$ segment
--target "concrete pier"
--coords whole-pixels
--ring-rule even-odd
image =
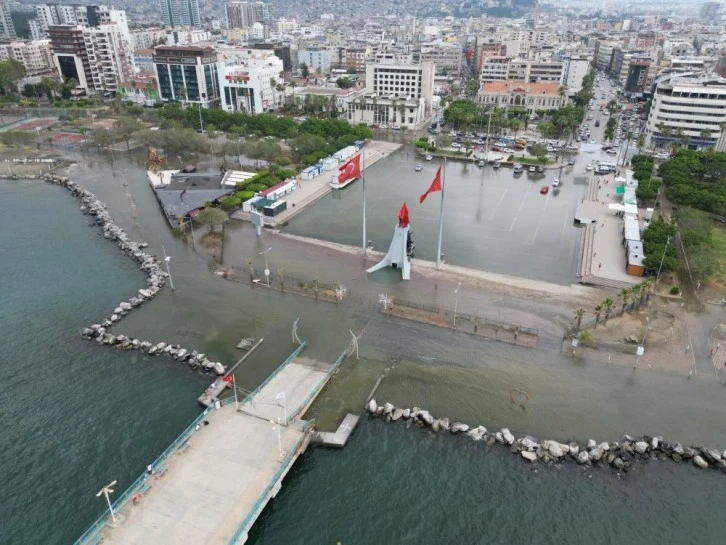
[[[152,466],[153,472],[142,475],[114,504],[116,524],[108,511],[77,541],[77,545],[90,543],[175,545],[222,544],[241,544],[246,541],[248,532],[267,503],[280,490],[282,481],[300,454],[306,450],[314,432],[314,423],[299,419],[343,360],[345,352],[332,364],[300,357],[304,343],[264,382],[245,399],[236,404],[232,398],[208,407]]]
[[[203,406],[208,407],[217,401],[222,392],[226,389],[229,384],[230,383],[224,382],[223,378],[232,375],[238,366],[257,349],[264,339],[259,339],[222,377],[219,377],[201,394],[197,401]]]
[[[359,420],[359,416],[348,413],[335,433],[325,432],[314,432],[312,439],[313,442],[327,447],[340,448],[344,447],[348,439],[353,432]]]

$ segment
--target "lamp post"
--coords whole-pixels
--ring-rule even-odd
[[[281,436],[281,428],[280,419],[279,417],[274,421],[270,421],[273,427],[273,430],[277,430],[278,445],[279,455],[279,459],[282,460],[284,454],[282,449]]]
[[[262,252],[259,253],[259,255],[264,255],[265,259],[265,267],[264,272],[266,279],[268,289],[270,286],[270,271],[268,267],[268,261],[267,256],[268,252],[272,249],[272,247],[268,247],[267,249]]]
[[[112,487],[116,485],[117,481],[115,480],[109,484],[101,489],[96,495],[96,497],[104,496],[107,502],[108,506],[113,522],[117,524],[117,520],[110,500],[109,495],[115,491]]]
[[[198,112],[199,111],[200,132],[200,133],[204,134],[202,115],[202,100],[206,99],[206,94],[201,92],[199,106]]]
[[[455,298],[454,316],[453,321],[453,327],[456,328],[456,321],[458,305],[458,292],[461,285],[461,282],[459,282],[457,288],[454,290]]]
[[[644,353],[644,346],[650,327],[649,321],[649,317],[646,316],[646,329],[642,340],[640,344],[636,350],[636,362],[634,368],[637,368],[640,358]]]
[[[287,410],[286,395],[284,391],[280,392],[276,395],[276,400],[278,401],[282,401],[283,403],[283,416],[282,421],[284,421],[284,425],[287,426],[288,424],[288,417]],[[280,418],[279,420],[278,418],[278,424],[279,422]]]
[[[170,270],[170,265],[169,265],[171,258],[171,257],[166,255],[164,246],[162,246],[162,250],[164,255],[164,259],[166,267],[166,270],[169,278],[170,286],[171,290],[174,291],[175,289],[174,284],[173,286],[173,281]]]
[[[658,271],[656,278],[656,282],[658,282],[659,281],[664,260],[668,246],[671,240],[671,236],[668,236],[667,239],[659,266]]]

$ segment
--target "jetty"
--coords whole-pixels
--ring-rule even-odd
[[[347,355],[345,350],[332,364],[300,356],[305,346],[304,342],[257,388],[239,402],[232,398],[217,400],[204,410],[149,468],[103,514],[77,541],[76,545],[103,543],[112,544],[197,545],[201,543],[213,545],[243,544],[247,540],[248,532],[266,505],[281,489],[283,479],[310,443],[315,431],[314,421],[306,421],[301,418]],[[348,436],[351,432],[350,421],[343,431]]]
[[[218,377],[198,398],[198,402],[203,406],[208,407],[218,400],[221,393],[231,384],[224,379],[233,374],[238,366],[254,352],[265,339],[260,339],[255,342],[251,339],[243,339],[236,347],[247,351],[222,377]]]

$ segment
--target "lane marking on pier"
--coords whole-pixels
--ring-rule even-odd
[[[520,214],[523,207],[525,201],[534,184],[530,184],[522,199],[522,200],[515,216],[509,229],[510,233],[512,231],[515,224]]]
[[[551,192],[548,192],[542,212],[530,244],[534,244],[536,240],[539,231],[543,220],[546,214],[547,203],[548,204],[551,197]]]
[[[502,202],[506,196],[508,192],[508,189],[505,189],[505,190],[489,216],[489,218],[491,221],[494,215],[497,211]]]

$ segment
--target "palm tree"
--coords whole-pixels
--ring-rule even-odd
[[[703,142],[704,140],[704,146],[706,142],[706,141],[710,140],[712,133],[711,129],[705,128],[700,131],[700,137]]]
[[[609,317],[609,313],[610,313],[614,304],[614,303],[613,299],[608,297],[602,302],[603,308],[605,312],[605,320],[607,321]]]
[[[631,297],[631,289],[629,288],[625,288],[621,290],[620,295],[622,302],[621,314],[625,312],[625,309]]]
[[[603,306],[602,304],[598,304],[598,305],[594,307],[595,323],[596,326],[599,322],[600,316],[603,310]]]
[[[586,312],[583,308],[579,308],[575,311],[576,325],[577,329],[579,330],[581,326],[581,322]]]
[[[269,81],[272,92],[273,98],[273,105],[276,105],[276,95],[275,95],[277,84],[277,80],[273,77],[271,77]]]
[[[393,114],[393,118],[392,122],[395,123],[397,122],[396,117],[398,102],[395,98],[391,102],[391,109]]]
[[[401,103],[398,107],[399,112],[400,116],[400,124],[403,125],[405,121],[405,115],[406,107],[405,103]]]
[[[646,301],[644,302],[648,303],[651,295],[652,295],[656,282],[654,278],[650,277],[641,283],[642,288],[641,289],[641,305],[642,303],[642,298],[645,294]]]

